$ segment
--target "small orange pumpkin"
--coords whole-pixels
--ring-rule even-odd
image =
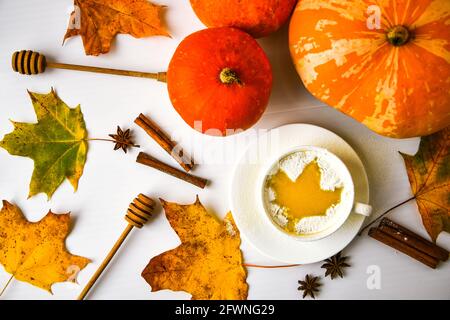
[[[189,125],[198,131],[212,135],[229,135],[250,128],[260,119],[268,104],[272,86],[272,69],[266,54],[256,41],[248,34],[232,27],[206,29],[193,33],[182,41],[176,50],[169,65],[167,76],[167,82],[169,95],[174,108]]]
[[[317,98],[354,118],[376,132],[386,136],[401,138],[428,135],[450,125],[450,0],[403,0],[381,1],[359,0],[300,0],[292,16],[289,34],[289,44],[294,63],[307,89]]]
[[[278,30],[288,19],[297,1],[297,0],[199,0],[190,0],[192,7],[199,18],[207,27],[235,27],[245,31],[257,38],[264,37]]]

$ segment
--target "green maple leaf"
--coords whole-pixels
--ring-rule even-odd
[[[28,157],[34,160],[34,169],[30,184],[29,198],[43,191],[50,198],[63,181],[67,178],[76,192],[78,186],[78,182],[83,172],[88,148],[86,127],[80,105],[73,109],[67,106],[56,94],[53,88],[49,94],[40,94],[28,92],[32,101],[37,118],[38,123],[22,123],[13,121],[14,131],[6,135],[0,143],[0,147],[4,148],[12,155]]]

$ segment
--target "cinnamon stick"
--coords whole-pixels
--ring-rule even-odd
[[[161,129],[161,128],[147,117],[141,113],[135,120],[136,124],[146,131],[147,134],[154,140],[169,154],[175,159],[186,172],[188,172],[192,169],[194,165],[190,157],[185,154],[183,149],[178,149],[176,145]]]
[[[449,257],[449,252],[443,248],[440,247],[434,243],[416,234],[410,230],[402,226],[387,218],[383,218],[380,223],[379,228],[386,233],[399,240],[403,241],[407,244],[437,259],[443,261],[447,261]]]
[[[369,231],[369,236],[403,253],[428,266],[434,269],[438,266],[439,260],[420,251],[393,237],[381,230],[377,228],[371,228]]]
[[[200,188],[204,189],[209,180],[195,176],[172,167],[164,163],[145,153],[141,152],[138,156],[136,162],[143,164],[165,173],[171,175],[176,178],[192,184]]]

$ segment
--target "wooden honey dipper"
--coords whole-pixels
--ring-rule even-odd
[[[24,75],[34,75],[45,72],[46,68],[52,68],[90,72],[134,77],[147,78],[153,79],[162,82],[166,82],[167,77],[166,72],[152,73],[105,68],[61,63],[47,61],[45,56],[39,53],[28,50],[22,50],[14,53],[12,57],[12,67],[14,71]]]
[[[128,226],[127,226],[106,257],[100,266],[85,287],[79,296],[77,300],[83,300],[89,292],[93,286],[119,249],[129,234],[131,230],[135,227],[142,228],[145,223],[147,223],[151,216],[154,209],[155,203],[152,199],[142,194],[141,194],[130,204],[124,219],[128,222]]]

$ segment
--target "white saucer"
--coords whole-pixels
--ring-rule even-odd
[[[357,234],[366,217],[352,212],[349,217],[339,230],[324,239],[310,242],[303,242],[287,235],[272,226],[258,204],[260,200],[260,190],[258,186],[258,179],[261,175],[267,162],[293,148],[300,146],[317,146],[327,149],[341,159],[348,168],[353,178],[355,189],[355,202],[369,204],[369,186],[367,176],[362,162],[351,146],[340,137],[332,132],[317,126],[305,124],[291,124],[274,129],[252,142],[236,166],[231,185],[231,209],[236,223],[242,235],[262,253],[274,259],[287,263],[307,264],[321,261],[337,253],[347,246]]]

